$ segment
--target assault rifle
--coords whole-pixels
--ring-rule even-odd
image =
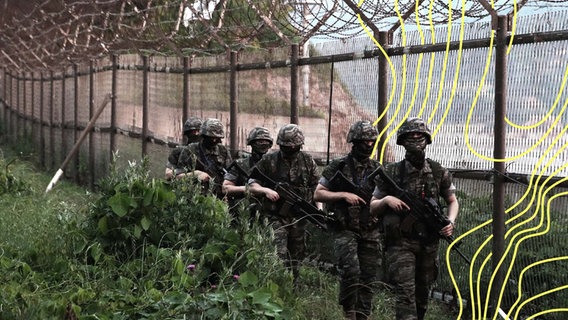
[[[224,168],[217,170],[208,166],[203,163],[199,157],[196,157],[195,167],[194,170],[202,171],[208,174],[212,180],[214,177],[214,184],[212,190],[214,194],[218,196],[222,196],[222,191],[221,186],[223,182],[223,178],[226,171]],[[185,168],[177,168],[173,170],[175,176],[182,173],[186,173],[189,171]],[[212,181],[207,182],[202,182],[202,186],[204,190],[208,190]]]
[[[249,173],[240,166],[235,159],[227,169],[223,169],[224,173],[225,174],[229,172],[233,167],[236,168],[237,171],[247,179],[249,178]]]
[[[361,186],[356,185],[350,180],[339,170],[338,170],[329,181],[331,186],[332,191],[344,191],[355,194],[360,197],[366,201],[367,205],[369,205],[372,197],[373,190],[368,190]],[[367,177],[367,181],[373,180],[378,173],[380,166]]]
[[[327,218],[325,213],[303,198],[292,191],[290,189],[289,185],[282,183],[278,183],[273,180],[261,172],[257,167],[254,166],[248,178],[257,179],[263,182],[265,186],[270,188],[277,192],[282,200],[286,203],[283,204],[289,206],[296,211],[300,213],[304,217],[316,225],[323,230],[327,231]]]
[[[445,240],[450,244],[454,241],[453,236],[443,236],[439,234],[440,230],[451,223],[443,213],[440,207],[436,201],[429,197],[421,200],[417,195],[411,193],[397,185],[392,178],[385,173],[382,166],[379,169],[378,174],[382,179],[385,182],[393,188],[395,192],[395,196],[407,204],[411,209],[405,213],[411,222],[416,221],[423,222],[429,230],[433,231],[437,235]],[[459,243],[452,247],[468,264],[471,264],[471,260],[458,249]]]

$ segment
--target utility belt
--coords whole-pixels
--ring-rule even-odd
[[[339,205],[332,209],[334,213],[334,222],[336,229],[353,231],[358,232],[362,230],[370,230],[379,226],[379,218],[375,215],[371,214],[369,206],[355,206]]]
[[[384,233],[387,248],[391,244],[397,243],[400,239],[404,238],[421,241],[426,244],[435,243],[440,237],[429,230],[425,223],[416,219],[410,215],[394,213],[388,213],[383,217],[381,222]]]

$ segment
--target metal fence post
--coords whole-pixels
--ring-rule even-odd
[[[149,60],[148,56],[143,56],[143,95],[142,108],[143,106],[142,114],[143,112],[142,119],[142,157],[147,156],[148,140],[147,142],[148,136],[148,114],[149,92]]]
[[[94,144],[94,135],[89,135],[89,188],[93,189],[95,182],[95,160],[96,152]],[[94,107],[94,76],[95,70],[94,61],[90,59],[89,68],[89,119],[93,118],[95,105]],[[112,162],[112,150],[110,150],[110,159]]]
[[[31,84],[31,108],[30,112],[31,126],[31,140],[32,144],[33,144],[35,136],[35,122],[36,124],[34,108],[35,104],[35,98],[36,94],[35,87],[35,72],[32,71],[31,74],[30,78]]]
[[[14,102],[13,95],[13,75],[10,71],[9,91],[9,97],[10,95],[9,102],[9,111],[6,119],[8,120],[8,126],[7,126],[9,134],[12,135],[13,133],[13,118],[12,120]]]
[[[189,71],[191,62],[189,57],[183,57],[183,87],[182,118],[182,126],[189,117],[190,93],[189,95],[190,85]]]
[[[506,147],[505,142],[506,132],[505,123],[507,96],[507,16],[498,16],[497,21],[497,25],[495,67],[495,97],[494,142],[494,159],[505,159],[506,155]],[[499,293],[504,280],[504,273],[502,269],[497,270],[498,264],[502,257],[504,252],[505,216],[505,182],[506,166],[504,161],[494,161],[494,177],[493,208],[493,222],[492,226],[493,232],[492,264],[495,275],[491,289],[491,302],[494,307],[498,307]]]
[[[230,117],[230,140],[229,149],[233,156],[236,156],[237,148],[238,109],[238,96],[237,71],[238,53],[232,50],[230,53]]]
[[[63,67],[61,75],[61,111],[60,115],[61,141],[61,146],[60,151],[61,159],[65,159],[67,153],[66,132],[65,116],[66,112],[66,69],[67,68]]]
[[[333,90],[334,80],[334,71],[335,65],[334,67],[334,62],[333,59],[331,63],[330,82],[329,104],[328,116],[327,145],[326,165],[329,165],[330,159],[331,137],[332,115]]]
[[[112,58],[112,65],[111,88],[111,120],[110,127],[111,125],[110,132],[110,145],[111,157],[113,152],[117,149],[116,142],[117,114],[117,93],[118,95],[117,89],[118,83],[117,79],[118,73],[118,61],[119,57],[113,53]]]
[[[21,123],[23,124],[21,129],[20,130],[24,139],[26,139],[27,135],[27,117],[26,119],[27,111],[27,87],[27,81],[26,77],[28,73],[24,71],[22,74],[22,86],[23,84],[22,93],[22,106]]]
[[[21,77],[21,72],[18,72],[16,78],[16,112],[14,113],[15,117],[15,127],[14,134],[12,137],[12,143],[17,143],[20,132],[21,124],[21,105],[20,94],[21,86],[20,84],[22,76]]]
[[[298,98],[299,91],[298,89],[299,85],[299,69],[298,65],[299,55],[299,44],[291,44],[291,67],[290,86],[291,93],[290,102],[290,123],[295,124],[299,124],[299,114],[298,110],[299,108],[298,104],[299,96]]]
[[[388,103],[388,76],[389,70],[387,57],[381,53],[378,57],[378,88],[377,93],[378,97],[377,116],[378,121],[377,125],[377,129],[380,134],[376,150],[380,151],[379,158],[381,162],[385,162],[383,150],[386,150],[386,141],[385,137],[387,122],[386,108]],[[374,35],[379,41],[379,43],[385,51],[389,45],[389,32],[382,31]]]
[[[50,157],[49,168],[47,169],[52,169],[55,163],[54,154],[55,154],[54,135],[53,125],[54,111],[54,93],[55,95],[54,88],[54,71],[50,69],[50,94],[49,105],[50,109],[49,120],[49,133],[50,139],[49,143]]]
[[[7,75],[6,68],[2,68],[3,72],[3,94],[2,99],[4,103],[3,108],[3,119],[2,119],[4,123],[3,124],[4,128],[6,128],[7,118],[6,119],[7,111]]]
[[[40,162],[41,165],[44,170],[46,165],[45,160],[46,151],[45,153],[45,135],[43,134],[44,128],[44,93],[45,95],[44,88],[44,82],[45,80],[43,72],[40,72],[40,95],[39,118],[39,134],[40,158]]]
[[[77,143],[78,139],[78,114],[79,103],[78,102],[79,96],[78,91],[79,93],[78,84],[78,66],[74,62],[73,67],[73,80],[74,84],[73,101],[73,106],[74,112],[73,117],[74,129],[74,133],[73,138],[74,144]],[[78,151],[75,157],[75,174],[74,179],[76,183],[80,183],[80,174],[79,170],[80,166],[79,155]]]

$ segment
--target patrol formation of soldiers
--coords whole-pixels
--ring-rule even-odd
[[[424,320],[428,304],[428,293],[438,274],[438,246],[440,235],[452,236],[459,207],[451,174],[437,162],[426,158],[425,147],[432,142],[430,130],[421,118],[408,118],[397,132],[397,143],[406,149],[405,159],[383,165],[370,158],[379,133],[370,121],[357,121],[351,125],[346,139],[353,147],[346,156],[333,160],[320,172],[313,158],[302,150],[304,135],[299,126],[290,123],[280,128],[276,142],[280,149],[269,152],[274,142],[268,129],[261,127],[252,128],[246,142],[251,146],[251,156],[233,161],[228,151],[221,143],[224,136],[222,123],[216,119],[207,119],[201,125],[197,139],[195,129],[200,120],[192,117],[184,125],[184,136],[187,128],[193,130],[192,142],[173,150],[169,156],[166,171],[167,180],[187,176],[197,178],[203,185],[203,192],[210,192],[221,199],[227,200],[230,208],[235,208],[238,201],[249,194],[261,203],[260,216],[268,221],[274,231],[275,245],[279,256],[292,273],[295,284],[299,275],[299,263],[305,256],[305,237],[307,221],[297,214],[298,209],[269,187],[269,181],[285,184],[287,189],[319,208],[325,207],[329,215],[333,214],[329,224],[333,236],[335,253],[340,276],[339,303],[343,309],[346,320],[370,319],[374,292],[382,281],[391,287],[395,296],[396,320]],[[435,234],[420,221],[409,221],[410,206],[398,198],[394,187],[377,174],[379,167],[401,187],[423,199],[444,199],[447,207],[447,218],[450,223]],[[253,167],[259,174],[252,178]]]

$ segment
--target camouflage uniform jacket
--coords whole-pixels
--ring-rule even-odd
[[[423,168],[419,170],[405,160],[398,162],[387,164],[384,171],[402,188],[422,198],[429,197],[439,202],[440,196],[454,191],[455,187],[452,182],[452,177],[450,172],[439,163],[430,159],[426,159]],[[389,237],[389,233],[396,238],[402,236],[410,238],[414,238],[417,233],[428,234],[425,230],[426,227],[421,223],[416,223],[411,233],[401,233],[400,227],[401,223],[400,215],[388,209],[383,216],[383,222],[387,239]],[[380,199],[388,195],[395,195],[394,188],[393,188],[377,176],[375,179],[376,187],[373,196]],[[430,240],[439,239],[434,235],[430,235]]]
[[[341,158],[335,159],[325,168],[319,181],[321,185],[332,191],[347,191],[341,189],[333,184],[332,177],[339,171],[350,181],[357,187],[367,193],[371,194],[375,187],[375,181],[367,178],[373,171],[381,165],[377,160],[370,159],[365,162],[359,162],[350,154]],[[349,204],[344,201],[337,201],[339,202],[326,204],[328,210],[334,212],[337,217],[338,222],[345,224],[350,224],[345,220],[349,215],[348,211]],[[368,214],[370,199],[363,199],[367,202],[366,206],[358,208],[358,214]],[[360,211],[365,209],[365,213]],[[368,217],[363,218],[368,220]]]
[[[168,161],[166,165],[167,168],[171,168],[172,169],[176,168],[180,154],[182,153],[183,149],[187,147],[187,145],[179,145],[174,148],[173,148],[168,156]]]
[[[214,177],[217,184],[221,184],[223,180],[225,168],[226,168],[231,164],[232,160],[230,154],[225,146],[219,144],[215,146],[215,148],[211,150],[204,148],[200,142],[196,142],[190,144],[184,148],[179,156],[177,165],[176,166],[176,171],[181,170],[184,172],[195,170],[207,172],[213,179]]]
[[[252,156],[245,156],[247,157],[240,158],[235,160],[232,168],[224,175],[224,179],[233,182],[237,186],[242,186],[247,183],[248,177],[243,175],[235,166],[238,166],[246,172],[249,173],[255,164],[255,162]]]
[[[288,160],[283,157],[280,151],[276,151],[264,155],[255,166],[264,174],[277,183],[286,183],[290,186],[292,191],[296,193],[307,201],[313,202],[313,193],[318,183],[319,175],[319,171],[317,165],[311,156],[304,152],[300,151],[294,159]],[[282,204],[280,199],[275,207],[268,209],[271,211],[279,211]],[[262,185],[262,181],[252,179],[248,182],[256,182]]]

